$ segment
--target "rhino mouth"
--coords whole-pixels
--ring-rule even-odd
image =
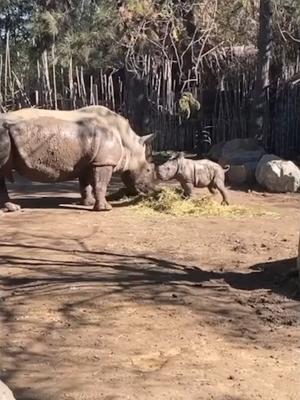
[[[135,186],[139,194],[144,195],[148,195],[156,190],[156,185],[154,184],[140,184]]]

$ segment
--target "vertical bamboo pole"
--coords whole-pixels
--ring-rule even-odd
[[[57,103],[57,92],[56,75],[56,68],[55,63],[56,65],[55,54],[55,43],[53,43],[52,46],[52,67],[53,81],[54,99],[54,105],[56,110],[58,108]]]
[[[91,105],[95,105],[95,103],[93,93],[93,77],[91,74],[90,79],[90,102],[89,100],[90,104]]]
[[[88,105],[87,104],[87,96],[85,84],[84,77],[83,67],[81,66],[80,76],[81,78],[82,93],[84,106]]]
[[[70,96],[71,108],[75,109],[74,98],[74,90],[73,73],[73,61],[71,56],[69,63],[69,75],[68,73],[69,81],[69,86]]]

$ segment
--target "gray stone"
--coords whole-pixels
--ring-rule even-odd
[[[228,182],[233,185],[239,185],[253,183],[255,180],[255,170],[257,163],[248,163],[240,165],[232,165],[226,175],[227,175]]]
[[[255,138],[237,138],[226,142],[222,142],[213,146],[209,152],[208,157],[223,166],[230,165],[230,169],[227,174],[227,179],[230,184],[237,185],[249,183],[255,181],[255,173],[256,167],[261,157],[265,154],[265,150],[259,144]]]
[[[207,157],[213,161],[218,162],[222,155],[222,151],[224,146],[226,142],[223,141],[223,142],[218,143],[212,146],[208,153],[207,152]]]
[[[225,163],[232,165],[242,165],[248,163],[258,162],[263,155],[265,154],[265,150],[258,143],[256,139],[248,138],[250,139],[234,139],[226,143],[225,144],[222,149],[222,153],[220,157],[222,164]]]
[[[11,390],[1,381],[0,382],[0,400],[15,400],[15,398]]]
[[[223,149],[226,153],[227,151],[232,152],[237,150],[242,149],[246,151],[253,151],[259,149],[257,148],[262,148],[259,144],[257,139],[253,138],[236,138],[226,142],[223,148]]]
[[[277,193],[293,192],[297,192],[300,188],[300,169],[291,161],[287,161],[280,158],[273,154],[269,154],[262,157],[258,164],[256,168],[255,176],[258,183],[269,191]]]

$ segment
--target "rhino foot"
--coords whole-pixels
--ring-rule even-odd
[[[226,200],[223,200],[221,203],[222,206],[228,206],[229,204],[230,203]]]
[[[93,210],[96,211],[108,211],[112,210],[112,206],[107,202],[103,203],[98,203],[98,204],[96,203]]]
[[[91,206],[95,204],[95,199],[91,197],[87,198],[81,199],[80,204],[86,206]]]
[[[20,211],[21,209],[21,207],[17,204],[11,202],[7,202],[4,204],[4,208],[3,206],[2,211],[7,212],[13,212]]]

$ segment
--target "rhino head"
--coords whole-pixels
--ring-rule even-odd
[[[169,159],[168,161],[161,165],[157,167],[157,176],[163,181],[167,181],[175,178],[178,172],[180,162],[184,157],[184,155],[181,151],[180,153]]]
[[[152,142],[154,138],[155,134],[148,134],[150,135],[143,136],[139,138],[139,144],[142,149],[142,154],[137,157],[142,158],[143,162],[139,162],[138,168],[123,172],[122,177],[123,181],[129,189],[133,192],[149,193],[155,189],[155,185],[156,173],[154,164],[152,162]]]
[[[148,162],[138,171],[132,171],[130,174],[133,184],[137,191],[141,193],[147,193],[151,192],[156,189],[155,188],[155,167],[153,163],[148,163]]]

